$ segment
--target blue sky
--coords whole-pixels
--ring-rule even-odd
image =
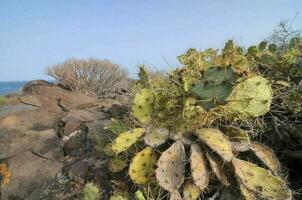
[[[269,35],[278,21],[294,17],[296,12],[300,12],[295,21],[295,27],[302,27],[302,0],[193,0],[81,0],[0,0],[0,81],[7,81],[41,79],[50,79],[45,74],[45,67],[59,63],[69,58],[83,58],[94,57],[102,59],[106,58],[121,65],[128,70],[131,76],[135,76],[138,65],[143,63],[159,70],[168,69],[178,65],[176,57],[188,48],[193,47],[201,49],[211,47],[220,48],[227,39],[234,39],[240,44],[245,46],[253,44]]]

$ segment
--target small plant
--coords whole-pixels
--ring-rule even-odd
[[[101,200],[102,195],[100,190],[98,186],[97,186],[93,183],[86,183],[85,185],[82,194],[83,192],[83,200]]]
[[[0,96],[0,106],[6,104],[6,97]]]

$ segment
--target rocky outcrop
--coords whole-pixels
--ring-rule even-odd
[[[110,98],[97,99],[95,96],[91,96],[76,92],[71,92],[57,85],[44,81],[30,81],[23,88],[23,94],[9,96],[9,103],[0,107],[0,160],[8,164],[9,169],[12,175],[10,179],[10,183],[2,188],[2,195],[0,199],[4,200],[11,199],[80,199],[81,188],[85,182],[99,176],[101,181],[110,174],[103,167],[109,163],[106,160],[106,155],[96,153],[93,148],[94,138],[97,137],[104,141],[110,139],[112,133],[105,128],[110,122],[110,117],[117,117],[128,111],[129,96],[127,91],[120,92]],[[107,183],[105,179],[102,184],[106,187],[110,187],[110,179],[107,177]]]

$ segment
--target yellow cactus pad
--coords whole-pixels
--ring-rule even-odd
[[[231,112],[237,113],[242,115],[246,117],[257,117],[262,115],[266,113],[270,110],[270,107],[272,99],[272,90],[271,85],[268,80],[260,76],[252,76],[241,82],[235,86],[232,92],[228,98],[227,97],[228,104],[226,105],[227,109]]]
[[[148,147],[144,149],[136,154],[132,160],[132,161],[129,168],[129,172],[130,177],[135,183],[140,184],[144,184],[148,182],[154,173],[156,162],[156,158],[153,151],[150,147]]]
[[[195,186],[192,181],[186,181],[184,185],[183,192],[183,200],[197,200],[200,195],[202,191],[202,190],[199,189],[199,187]]]
[[[112,148],[113,152],[117,154],[127,150],[130,147],[144,134],[144,129],[142,128],[136,128],[122,133],[113,141],[112,146]]]
[[[257,142],[253,142],[252,144],[251,142],[250,148],[256,155],[257,157],[261,159],[261,160],[272,172],[276,173],[280,168],[280,163],[277,157],[272,149],[262,144]]]
[[[158,161],[157,162],[158,167],[156,170],[156,177],[160,186],[171,193],[176,191],[180,188],[184,181],[184,169],[185,155],[185,151],[184,146],[180,140],[178,140],[165,151],[162,153]]]
[[[196,135],[206,144],[213,150],[221,156],[224,160],[229,162],[233,157],[232,148],[230,140],[221,132],[217,129],[209,128],[202,128],[204,129],[200,129],[196,130]]]
[[[240,186],[240,190],[242,195],[244,198],[244,200],[253,200],[257,199],[256,195],[254,194],[256,193],[254,193],[249,190],[242,184]]]
[[[169,137],[169,130],[168,130],[164,128],[154,128],[148,127],[147,129],[146,127],[146,132],[144,138],[145,143],[150,146],[153,147],[157,147],[162,144],[166,142],[166,141]]]
[[[211,167],[217,178],[223,185],[227,186],[231,185],[230,184],[227,177],[224,172],[221,166],[224,164],[220,162],[219,163],[218,159],[217,159],[212,155],[208,153],[207,156],[207,158],[209,162]]]
[[[273,175],[270,171],[260,167],[252,163],[235,158],[231,160],[235,170],[235,173],[240,181],[246,188],[260,196],[270,199],[277,200],[288,200],[292,199],[292,195],[290,191],[283,180],[279,177]]]
[[[110,171],[114,173],[122,171],[127,165],[127,160],[119,158],[114,158],[110,160],[109,167]]]
[[[139,121],[144,124],[150,122],[151,118],[151,114],[153,109],[154,97],[153,91],[150,89],[143,89],[135,95],[132,108],[133,116]]]
[[[193,178],[194,182],[195,185],[199,187],[200,190],[203,190],[208,186],[209,182],[209,174],[208,170],[206,166],[206,161],[203,154],[202,153],[199,146],[196,144],[194,144],[192,145],[191,146],[190,164],[191,168],[191,174]]]
[[[249,150],[250,140],[249,136],[247,132],[241,129],[234,127],[224,127],[223,130],[224,134],[228,136],[231,142],[233,151],[237,151],[241,152]]]

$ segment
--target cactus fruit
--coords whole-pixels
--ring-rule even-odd
[[[228,136],[231,142],[233,151],[241,152],[249,150],[250,140],[249,136],[247,132],[241,129],[235,127],[227,126],[228,127],[223,127],[223,130],[224,134]]]
[[[252,163],[235,158],[231,160],[235,170],[235,173],[242,184],[249,190],[253,192],[262,197],[275,200],[288,200],[292,199],[292,195],[290,190],[286,187],[285,181],[278,177],[273,175],[270,171],[260,167]]]
[[[204,75],[200,82],[195,85],[192,89],[193,94],[194,94],[198,96],[200,100],[204,101],[204,106],[207,107],[207,104],[211,103],[211,106],[224,103],[232,91],[233,85],[237,78],[237,77],[233,72],[232,68],[230,67],[210,67]]]
[[[226,104],[227,108],[231,113],[234,112],[242,115],[245,117],[258,117],[266,113],[270,110],[270,107],[272,99],[272,90],[271,85],[268,80],[260,76],[253,76],[248,78],[236,85],[230,95],[227,99],[228,103]]]
[[[195,133],[198,137],[200,139],[214,151],[221,156],[224,160],[229,162],[233,157],[232,148],[230,140],[221,132],[217,129],[209,128],[203,128],[195,131]]]
[[[208,170],[206,166],[206,161],[203,154],[202,153],[200,147],[196,144],[192,144],[191,147],[190,163],[191,169],[191,174],[194,181],[194,184],[201,190],[203,190],[208,186],[209,182],[209,174]]]
[[[183,200],[197,200],[200,195],[202,193],[202,189],[201,191],[200,188],[193,184],[193,182],[189,180],[187,180],[184,185],[183,192]]]
[[[184,181],[184,169],[185,151],[184,146],[180,140],[178,140],[165,151],[162,153],[158,161],[157,162],[158,167],[156,170],[156,177],[160,186],[171,193],[178,193],[178,189],[180,188]]]
[[[164,128],[157,128],[147,127],[146,130],[145,137],[144,135],[144,140],[146,144],[152,147],[157,147],[162,144],[166,142],[166,141],[169,137],[169,130],[168,130]]]
[[[112,146],[112,150],[117,154],[125,151],[133,145],[144,133],[144,129],[142,128],[136,128],[122,133],[113,141]]]
[[[207,158],[210,164],[211,168],[219,181],[224,185],[227,186],[231,185],[230,184],[227,177],[224,172],[221,166],[222,166],[222,163],[220,162],[219,161],[215,156],[214,158],[214,155],[207,153]]]
[[[150,147],[146,147],[146,148],[136,154],[132,160],[132,161],[129,168],[129,172],[130,177],[135,183],[140,184],[144,184],[151,180],[150,179],[155,169],[156,159],[153,151]]]
[[[136,94],[133,101],[132,112],[134,117],[143,124],[150,122],[153,108],[154,95],[151,89],[142,89],[141,91]]]
[[[109,167],[110,171],[114,173],[122,171],[127,165],[127,161],[125,159],[117,158],[113,158],[110,160]]]
[[[262,144],[257,142],[253,142],[252,144],[251,142],[250,148],[256,155],[271,171],[275,173],[280,170],[280,163],[275,154],[273,150],[266,146]]]
[[[83,200],[101,200],[101,196],[102,196],[99,188],[93,183],[86,183],[83,190],[82,195],[83,193]]]

